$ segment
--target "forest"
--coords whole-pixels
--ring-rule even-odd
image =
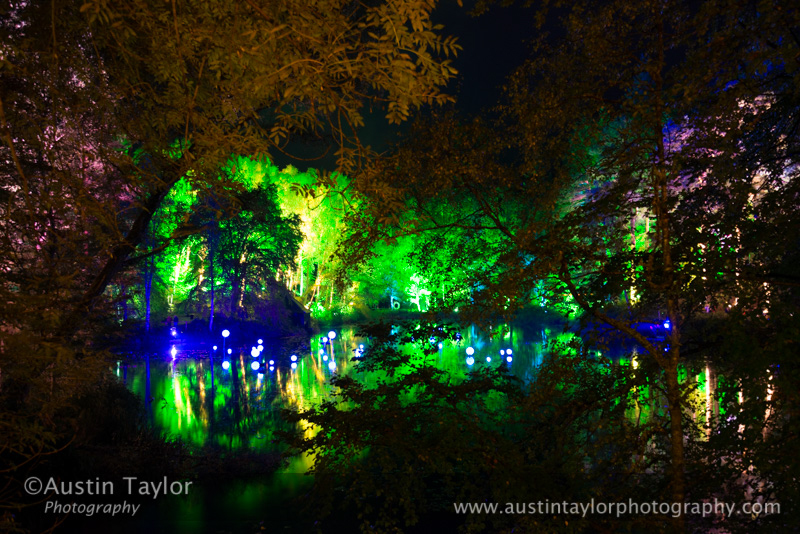
[[[792,532],[800,528],[800,457],[798,444],[800,293],[800,8],[791,2],[711,0],[701,2],[625,1],[527,2],[531,29],[522,37],[528,57],[503,81],[500,100],[477,114],[458,108],[456,57],[470,54],[438,19],[436,0],[353,2],[344,0],[47,2],[9,2],[0,9],[0,227],[0,529],[25,530],[16,515],[31,505],[21,486],[27,474],[86,438],[86,397],[105,383],[118,344],[167,336],[174,317],[213,335],[234,320],[270,325],[276,336],[292,334],[291,310],[302,309],[319,326],[357,322],[369,346],[353,353],[360,370],[381,377],[369,386],[348,375],[333,376],[334,398],[282,414],[290,429],[280,432],[290,454],[313,454],[314,512],[323,520],[370,532],[398,532],[440,524],[467,532]],[[434,364],[437,342],[458,339],[458,328],[525,328],[546,312],[571,338],[550,345],[533,381],[518,380],[504,365],[482,365],[458,379]],[[615,503],[659,502],[677,506],[659,514],[453,514],[453,502],[587,502],[594,499]],[[691,514],[686,506],[713,502],[778,504],[779,513]],[[373,147],[366,134],[377,114],[396,138],[389,148]],[[457,5],[476,17],[504,8],[505,1]]]

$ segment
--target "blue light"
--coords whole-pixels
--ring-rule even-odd
[[[467,347],[466,352],[467,355],[473,355],[474,353],[475,352],[473,347]]]
[[[257,347],[259,351],[263,351],[263,348],[264,350],[263,344],[259,344]]]
[[[328,361],[328,357],[327,355],[323,355],[323,361]]]
[[[257,358],[260,353],[258,349],[259,348],[253,347],[251,349],[251,356],[255,358],[256,356]]]
[[[443,343],[441,342],[438,343],[438,348],[441,350],[443,347]]]
[[[470,356],[466,358],[466,361],[467,365],[472,366],[474,363],[474,358],[471,356]]]
[[[291,369],[295,370],[297,367],[297,363],[293,362],[291,365]]]
[[[337,334],[336,333],[336,332],[332,330],[328,333],[328,337],[331,340],[335,339]]]
[[[501,349],[500,352],[501,357],[503,355],[505,355],[505,350]]]
[[[269,360],[269,364],[270,366],[274,365],[274,360]]]
[[[510,363],[514,360],[513,359],[512,356],[507,356],[506,359],[507,362]]]
[[[336,365],[334,361],[333,360],[329,362],[328,367],[331,371],[335,371],[336,367]]]
[[[173,346],[171,349],[171,353],[173,360],[176,357],[177,353],[177,349]]]
[[[263,344],[263,340],[262,339],[258,339],[257,341],[258,345],[262,345]]]
[[[295,355],[291,355],[290,359],[291,359],[292,363],[293,362],[297,361],[297,356]]]
[[[172,336],[174,337],[177,336],[177,331],[175,327],[172,327],[170,331]]]
[[[323,337],[322,340],[323,343],[327,343],[328,341],[328,337]]]
[[[222,362],[222,367],[224,370],[228,370],[230,367],[230,362],[226,360]]]
[[[492,361],[490,356],[487,356],[486,358],[486,362],[488,363],[492,363],[490,362]]]
[[[230,354],[228,355],[232,354],[232,349],[228,348],[230,349],[227,349],[227,354]]]
[[[259,369],[260,365],[261,364],[257,361],[253,361],[251,364],[251,369],[255,371],[256,371]]]
[[[216,351],[218,347],[216,346],[218,345],[213,345],[213,347],[212,347],[214,351]]]
[[[269,369],[270,371],[274,371],[274,366],[270,365]]]
[[[663,323],[663,327],[668,330],[671,328],[671,324],[669,320],[667,320]]]
[[[512,353],[512,349],[511,348],[507,348],[509,349],[506,349],[506,353],[509,355],[513,354]]]
[[[359,345],[359,349],[363,349],[362,350],[364,349],[364,345],[362,344],[361,344]]]
[[[226,330],[223,330],[221,334],[223,338],[225,338],[229,337],[230,333],[229,330],[225,329]]]
[[[436,342],[435,338],[432,335],[429,339],[429,341],[431,344],[435,344]]]

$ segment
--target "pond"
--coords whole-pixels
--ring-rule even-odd
[[[145,400],[146,414],[150,425],[171,438],[178,438],[192,447],[209,447],[221,452],[247,450],[262,452],[280,452],[275,433],[281,428],[280,410],[284,408],[306,408],[327,398],[333,390],[329,379],[335,374],[357,373],[358,364],[350,360],[358,350],[369,344],[369,340],[357,336],[355,327],[336,328],[334,339],[328,339],[327,331],[308,340],[304,353],[295,352],[285,343],[262,340],[262,350],[258,352],[258,339],[237,340],[234,332],[225,342],[220,338],[217,348],[185,350],[178,344],[165,344],[161,353],[117,362],[115,372],[128,388]],[[304,475],[311,464],[311,458],[297,457],[267,480],[237,481],[215,484],[211,487],[200,484],[187,496],[163,498],[143,509],[139,518],[128,523],[121,531],[197,533],[217,532],[224,526],[225,532],[253,532],[261,529],[261,521],[268,520],[271,530],[279,525],[293,529],[291,499],[302,494],[310,486],[310,477]],[[459,341],[434,341],[436,366],[462,378],[471,370],[487,365],[506,365],[511,373],[524,380],[532,379],[541,363],[547,343],[555,337],[566,342],[573,334],[565,334],[556,326],[532,328],[498,328],[488,333],[470,327],[463,330]]]
[[[368,385],[374,378],[359,371],[352,357],[369,344],[369,339],[357,336],[355,327],[336,328],[332,336],[326,332],[293,344],[272,340],[238,339],[235,332],[215,347],[185,349],[178,343],[165,343],[161,352],[117,362],[115,372],[130,390],[145,400],[146,415],[150,425],[168,437],[179,439],[191,447],[211,449],[222,454],[231,451],[282,452],[275,433],[285,427],[279,412],[285,408],[305,409],[329,397],[332,393],[331,376],[353,374]],[[143,509],[140,517],[123,528],[115,524],[114,529],[121,532],[162,532],[195,533],[260,531],[267,520],[270,531],[281,528],[296,530],[297,510],[291,502],[310,488],[311,478],[304,475],[313,462],[311,457],[295,457],[286,466],[266,479],[235,480],[228,483],[198,484],[188,496],[166,497]],[[490,332],[483,332],[473,327],[463,328],[457,341],[431,339],[435,365],[457,379],[482,366],[506,365],[511,373],[524,381],[534,380],[551,341],[567,344],[575,335],[558,326],[542,324],[523,328],[499,327]],[[616,360],[624,350],[613,356]]]

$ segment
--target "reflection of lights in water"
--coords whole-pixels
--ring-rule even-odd
[[[218,347],[216,346],[218,345],[213,345],[213,347],[212,347],[214,351],[216,351]]]
[[[229,330],[225,329],[226,330],[223,330],[221,334],[223,338],[225,338],[229,337],[230,333]]]
[[[441,342],[438,343],[438,348],[441,350],[443,347],[443,343]]]
[[[259,369],[260,365],[261,364],[257,361],[253,361],[251,364],[251,369],[255,371]]]
[[[269,369],[270,371],[274,371],[274,366],[272,365],[270,365]]]
[[[475,351],[474,352],[474,348],[470,346],[471,347],[467,347],[466,352],[467,355],[473,355]]]
[[[272,360],[269,360],[269,365],[272,365],[270,366],[274,365],[274,360],[270,359]]]
[[[325,353],[325,350],[322,348],[319,349],[319,354],[322,355],[326,354]]]
[[[328,334],[328,338],[331,340],[335,339],[337,334],[336,333],[336,332],[332,330]]]
[[[291,355],[290,359],[292,362],[296,362],[297,360],[297,356],[295,355]]]
[[[330,361],[328,365],[328,368],[332,371],[334,371],[336,368],[336,364],[334,361]]]
[[[177,350],[175,346],[174,345],[171,349],[171,354],[173,359],[175,358],[177,354]]]
[[[230,366],[230,362],[226,360],[222,362],[222,368],[225,370],[229,370]]]
[[[227,354],[230,355],[232,354],[232,349],[228,348],[230,349],[227,349]]]
[[[295,370],[297,367],[297,363],[295,362],[294,361],[291,365],[291,369]]]
[[[323,361],[328,361],[328,357],[327,355],[323,355]]]
[[[507,356],[506,359],[507,362],[510,363],[514,360],[513,359],[512,356]]]
[[[669,320],[665,320],[663,324],[663,328],[668,330],[671,328],[671,324]]]
[[[500,352],[500,354],[501,356],[505,355],[505,350],[501,349]]]
[[[328,338],[327,337],[323,337],[322,340],[323,343],[327,343],[328,342]]]
[[[262,345],[263,343],[263,339],[258,339],[257,341],[258,345]]]
[[[253,358],[258,357],[258,356],[260,353],[257,347],[252,347],[250,353]]]
[[[490,356],[487,356],[486,358],[486,362],[489,363],[491,363],[492,360]]]
[[[474,358],[471,356],[470,356],[466,358],[466,364],[470,366],[474,364]]]
[[[264,350],[264,348],[263,344],[259,343],[257,347],[260,352]]]
[[[509,349],[506,349],[506,353],[509,355],[511,355],[513,353],[511,348],[507,348]]]

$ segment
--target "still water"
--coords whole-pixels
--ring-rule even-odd
[[[259,339],[236,339],[235,333],[226,341],[230,356],[220,338],[217,350],[182,350],[179,344],[166,344],[161,352],[117,363],[115,372],[131,391],[144,399],[148,424],[168,437],[179,439],[191,447],[210,449],[224,455],[227,451],[281,452],[275,432],[283,427],[279,412],[285,408],[305,409],[329,397],[332,392],[331,377],[337,374],[354,375],[367,384],[374,380],[373,376],[359,372],[357,363],[350,360],[360,348],[369,346],[369,339],[358,337],[354,328],[336,328],[334,340],[327,339],[327,331],[308,340],[303,351],[283,343],[264,340],[262,351],[256,351]],[[142,508],[137,517],[121,524],[117,521],[106,525],[116,532],[141,532],[190,534],[303,531],[304,526],[298,523],[303,494],[310,486],[310,477],[303,475],[311,465],[312,458],[296,457],[277,473],[267,477],[210,484],[196,483],[188,495],[163,497]],[[484,333],[472,327],[461,330],[461,340],[431,340],[435,351],[430,357],[436,366],[457,378],[486,365],[503,365],[522,380],[532,380],[542,360],[547,343],[554,340],[567,342],[572,334],[563,334],[560,327],[500,328]],[[92,532],[104,526],[102,517],[85,524]]]
[[[286,408],[305,409],[329,397],[331,392],[330,378],[336,374],[354,374],[368,384],[372,378],[358,372],[358,363],[350,361],[357,351],[370,345],[368,339],[357,337],[353,328],[337,329],[333,341],[323,334],[311,338],[304,352],[293,352],[283,345],[267,340],[262,351],[255,351],[259,340],[239,340],[230,355],[225,355],[220,345],[217,350],[184,352],[167,345],[162,354],[148,356],[134,362],[118,363],[116,373],[132,391],[145,400],[149,422],[156,429],[191,446],[231,450],[246,449],[263,452],[277,451],[275,431],[281,428],[280,410]],[[467,327],[461,334],[461,341],[432,340],[437,352],[430,357],[438,368],[447,371],[458,380],[470,371],[488,365],[506,365],[511,373],[524,380],[531,380],[542,360],[544,348],[552,336],[570,337],[559,330],[544,328],[533,330],[507,329],[486,333]],[[286,468],[286,472],[303,473],[308,464],[298,460]]]

